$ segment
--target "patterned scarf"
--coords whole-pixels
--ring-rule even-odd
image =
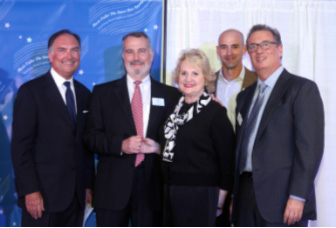
[[[177,106],[176,106],[174,111],[169,117],[165,124],[164,129],[164,135],[166,139],[166,144],[163,153],[163,161],[169,162],[173,162],[174,152],[173,150],[175,146],[175,143],[176,137],[179,127],[183,125],[192,119],[195,112],[196,114],[200,113],[205,106],[208,105],[211,100],[211,96],[208,93],[204,92],[197,102],[189,108],[189,110],[185,113],[183,113],[179,114],[180,111],[183,105],[185,98],[184,96],[181,97]]]

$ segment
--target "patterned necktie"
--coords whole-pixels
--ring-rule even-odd
[[[67,81],[63,83],[66,87],[66,94],[65,92],[66,100],[66,105],[68,109],[70,116],[74,123],[75,125],[76,123],[76,111],[75,104],[74,95],[70,87],[70,83],[71,82]]]
[[[143,136],[143,108],[141,91],[139,85],[143,82],[141,81],[135,81],[134,84],[135,84],[135,88],[131,104],[133,116],[136,128],[137,134],[137,135],[142,136]],[[144,160],[144,154],[140,153],[136,156],[135,168],[136,167]]]
[[[267,87],[267,85],[263,83],[262,82],[259,86],[259,91],[257,97],[257,98],[251,111],[244,129],[240,151],[240,160],[239,169],[241,174],[244,170],[246,165],[248,154],[248,146],[252,132],[256,124],[257,117],[264,98],[265,90]]]

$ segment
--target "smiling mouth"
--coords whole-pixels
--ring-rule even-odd
[[[194,84],[190,85],[191,84],[184,84],[184,87],[187,88],[191,88],[195,86]]]
[[[133,65],[141,65],[145,64],[141,61],[134,61],[129,64]]]

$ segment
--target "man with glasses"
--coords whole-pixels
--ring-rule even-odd
[[[265,25],[254,25],[249,33],[247,40],[247,49],[251,58],[252,64],[258,76],[257,82],[239,94],[237,98],[236,119],[237,143],[233,213],[233,218],[236,226],[308,226],[308,220],[316,220],[316,211],[314,187],[314,180],[318,170],[323,153],[324,143],[324,114],[322,101],[316,84],[309,80],[289,73],[281,64],[283,49],[280,35],[277,30]]]

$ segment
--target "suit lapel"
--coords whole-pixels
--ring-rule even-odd
[[[117,98],[120,104],[120,106],[127,120],[134,132],[136,132],[136,129],[133,117],[133,115],[131,107],[130,100],[128,92],[127,84],[127,80],[126,76],[124,76],[116,83],[116,87],[115,88],[111,90]],[[115,108],[117,107],[113,107],[111,108]]]
[[[50,72],[46,74],[46,79],[45,88],[47,96],[48,99],[55,109],[62,117],[71,127],[73,126],[73,122],[70,117],[68,110],[60,93],[50,73]]]
[[[153,98],[160,98],[164,99],[164,95],[162,91],[162,89],[160,89],[161,86],[162,85],[155,81],[151,78],[151,94],[150,107],[150,111],[148,123],[147,132],[147,136],[151,135],[151,129],[155,129],[155,124],[156,120],[158,117],[159,109],[162,109],[162,107],[160,106],[153,105],[153,101],[152,103]]]
[[[236,161],[236,168],[240,166],[238,166],[240,159],[240,149],[243,131],[247,122],[248,111],[249,111],[253,98],[254,93],[257,86],[257,82],[252,85],[247,89],[242,92],[244,94],[237,104],[237,111],[236,115],[241,115],[240,116],[243,122],[241,126],[239,127],[238,119],[240,119],[236,116],[236,129],[237,139],[237,143],[236,154],[237,152]]]
[[[86,101],[85,99],[86,97],[82,89],[79,85],[79,84],[75,79],[74,81],[74,85],[76,97],[77,113],[77,127],[79,130],[81,126],[80,125],[84,123],[84,119],[83,111],[86,107]]]
[[[288,87],[287,84],[289,77],[290,79],[290,74],[285,70],[284,70],[279,77],[268,100],[263,113],[259,126],[256,138],[256,143],[258,141],[262,133],[266,127],[272,115],[275,108],[278,104],[281,99],[286,92]]]

